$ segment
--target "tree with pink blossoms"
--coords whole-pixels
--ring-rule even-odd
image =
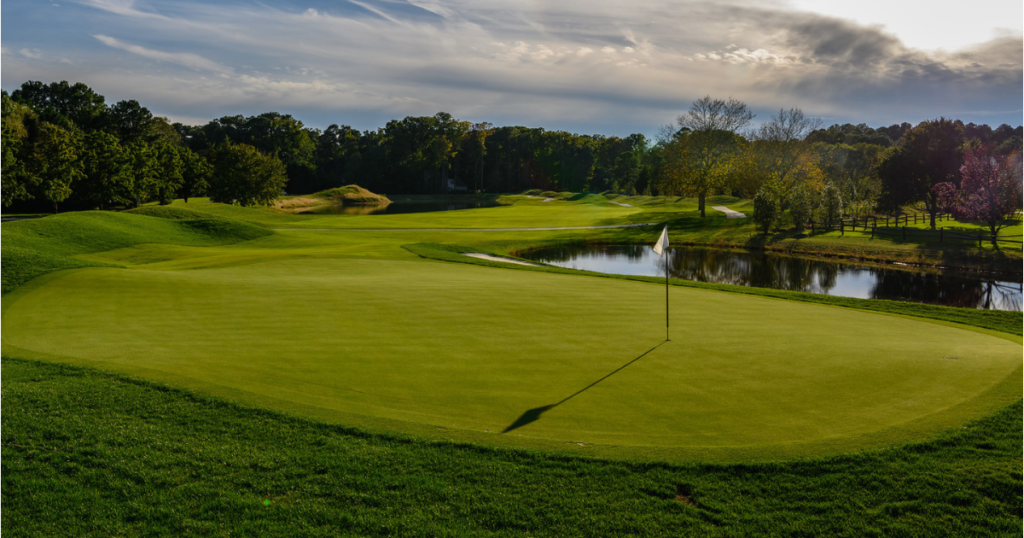
[[[996,155],[992,147],[981,147],[964,153],[964,163],[961,168],[961,184],[959,189],[952,183],[939,183],[932,190],[939,199],[941,206],[958,220],[984,222],[989,228],[993,245],[996,246],[996,236],[999,230],[1008,225],[1015,223],[1020,219],[1019,212],[1022,206],[1022,161],[1020,152],[1015,152],[1005,156]]]

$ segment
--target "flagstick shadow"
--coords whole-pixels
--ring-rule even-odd
[[[660,343],[623,365],[578,391],[556,403],[531,409],[525,412],[511,424],[502,431],[502,433],[507,433],[539,420],[542,414],[564,403],[591,388],[634,363],[655,350],[667,341],[667,340]]]

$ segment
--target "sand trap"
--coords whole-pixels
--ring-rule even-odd
[[[630,204],[617,202],[618,201],[610,201],[611,203],[616,204],[623,207],[634,207]]]
[[[521,261],[513,259],[500,257],[482,253],[461,253],[464,255],[480,259],[491,261],[539,267],[543,265]]]
[[[544,202],[548,202],[553,201],[556,199],[550,197],[543,200],[541,201]]]
[[[744,213],[738,212],[730,209],[724,206],[712,206],[712,209],[722,212],[726,214],[727,218],[745,218],[746,216]]]

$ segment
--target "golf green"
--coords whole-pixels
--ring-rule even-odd
[[[665,342],[664,287],[648,283],[482,267],[420,259],[396,247],[416,239],[416,234],[356,232],[280,232],[269,237],[226,247],[143,245],[95,255],[132,267],[76,269],[42,277],[4,299],[3,352],[98,366],[192,388],[257,405],[377,429],[502,445],[553,448],[604,455],[670,458],[775,458],[850,451],[918,438],[964,422],[1020,397],[1021,349],[1019,338],[891,315],[699,289],[672,288],[672,340]]]

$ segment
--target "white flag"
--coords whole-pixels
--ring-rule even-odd
[[[663,231],[653,248],[654,252],[658,254],[658,255],[662,255],[669,245],[669,241],[667,233],[667,225]]]

